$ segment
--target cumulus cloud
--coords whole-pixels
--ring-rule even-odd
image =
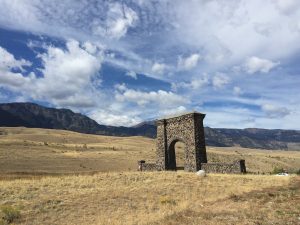
[[[120,38],[125,35],[128,29],[128,28],[133,27],[135,23],[138,19],[136,12],[124,4],[122,4],[115,2],[116,3],[112,3],[109,5],[109,9],[107,17],[107,21],[108,35],[112,36],[114,38]]]
[[[15,57],[3,48],[0,45],[0,68],[3,69],[7,70],[14,69],[19,69],[22,71],[25,66],[31,66],[31,62],[28,61],[23,59],[17,60],[16,61]]]
[[[178,60],[178,68],[181,70],[190,70],[195,67],[197,66],[198,62],[200,59],[200,55],[195,53],[196,54],[193,54],[186,58],[182,58],[181,55]]]
[[[178,106],[178,107],[170,109],[160,111],[160,115],[161,113],[162,117],[167,116],[175,116],[179,114],[181,114],[187,112],[187,111],[186,107],[182,106]]]
[[[196,90],[206,86],[209,85],[210,82],[208,76],[206,75],[196,78],[193,78],[190,82],[186,82],[172,83],[172,89],[176,91],[177,90],[181,88],[188,89]]]
[[[150,104],[155,104],[160,107],[162,106],[165,107],[171,107],[188,103],[187,99],[172,92],[170,92],[162,90],[146,92],[130,89],[128,89],[124,84],[122,85],[117,85],[116,89],[117,91],[115,97],[117,101],[122,102],[131,102],[135,103],[140,106],[144,106]]]
[[[280,64],[280,62],[274,62],[270,60],[257,57],[254,56],[247,59],[244,65],[244,68],[247,73],[251,74],[259,72],[262,73],[269,73],[270,69],[271,70]]]
[[[1,47],[0,48],[0,86],[4,87],[8,87],[17,91],[19,87],[30,82],[34,77],[33,73],[26,77],[24,76],[20,73],[25,71],[24,67],[26,67],[31,66],[31,62],[28,61],[23,59],[18,60],[10,53],[5,49]],[[15,72],[12,70],[17,70],[20,72]]]
[[[153,73],[158,74],[163,74],[167,66],[163,63],[159,63],[155,62],[152,67],[151,69]]]
[[[129,71],[125,73],[127,74],[126,75],[130,77],[131,77],[136,80],[137,78],[137,74],[133,71]]]
[[[282,107],[271,104],[263,104],[261,107],[262,111],[265,112],[268,117],[273,118],[282,118],[290,114],[291,113],[286,107]]]
[[[67,49],[63,49],[51,46],[48,46],[45,53],[38,55],[42,62],[43,66],[40,70],[43,76],[38,79],[32,71],[28,76],[23,76],[21,72],[12,72],[11,69],[18,69],[23,72],[25,66],[29,66],[32,64],[24,59],[16,60],[13,55],[8,52],[4,49],[0,47],[0,58],[1,56],[0,69],[1,73],[0,78],[1,84],[14,90],[23,93],[23,95],[36,100],[41,100],[48,101],[58,106],[81,107],[86,107],[95,105],[94,98],[97,92],[94,87],[92,79],[98,72],[101,66],[101,59],[100,55],[94,56],[80,46],[79,41],[71,40],[66,43]]]
[[[221,88],[230,82],[230,78],[226,75],[222,73],[219,73],[213,77],[212,81],[213,87],[217,89]]]
[[[44,74],[43,78],[37,79],[35,83],[35,89],[34,94],[36,98],[45,98],[50,99],[57,104],[62,105],[69,105],[68,102],[73,105],[74,105],[77,98],[80,106],[84,102],[92,104],[91,101],[80,101],[84,96],[88,95],[92,88],[91,81],[92,77],[99,71],[101,64],[101,58],[95,57],[79,46],[79,42],[73,40],[67,41],[67,49],[65,50],[55,47],[49,46],[46,53],[40,55],[44,68],[40,70]],[[81,95],[80,99],[75,97],[77,97]]]
[[[122,112],[119,112],[117,115],[116,112],[108,110],[95,110],[91,112],[90,111],[89,116],[100,124],[106,125],[119,126],[132,126],[142,122],[142,119],[139,117],[135,115],[130,115],[132,114],[127,115]]]

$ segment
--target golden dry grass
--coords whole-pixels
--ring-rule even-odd
[[[154,162],[156,160],[155,149],[155,139],[140,137],[116,137],[82,134],[68,131],[56,130],[20,128],[0,128],[0,166],[0,173],[33,173],[37,174],[44,173],[77,173],[101,171],[136,171],[137,167],[137,161],[143,159]],[[247,149],[235,147],[233,148],[225,148],[207,147],[208,157],[208,162],[230,162],[241,159],[245,159],[248,171],[253,172],[269,173],[276,167],[282,167],[290,171],[295,171],[300,168],[300,151],[278,151]],[[183,166],[183,145],[179,142],[176,147],[177,162],[178,166]]]
[[[65,225],[74,224],[178,224],[279,224],[300,224],[300,178],[296,176],[282,177],[266,175],[223,175],[211,174],[203,178],[197,177],[194,173],[178,172],[135,172],[137,160],[144,159],[155,160],[155,140],[141,137],[133,137],[123,138],[81,134],[67,131],[20,128],[0,128],[0,207],[12,207],[21,213],[20,218],[15,219],[14,224],[61,224]],[[244,158],[250,171],[271,172],[274,166],[283,167],[292,170],[300,167],[300,152],[270,151],[235,148],[216,148],[208,147],[208,155],[209,161],[223,162]],[[179,143],[176,149],[178,164],[182,164],[183,154],[183,145]],[[0,225],[7,223],[3,219],[0,211]],[[87,173],[84,175],[71,175],[71,173]],[[56,174],[56,176],[46,176],[50,174]]]
[[[207,177],[201,178],[192,173],[180,172],[131,172],[115,173],[100,173],[92,175],[78,176],[46,177],[36,179],[4,180],[0,181],[0,205],[9,205],[19,209],[22,217],[15,222],[19,224],[126,224],[267,224],[292,224],[296,224],[300,215],[299,177],[282,177],[262,175],[215,175],[211,174]],[[291,186],[291,182],[297,182],[298,187]]]

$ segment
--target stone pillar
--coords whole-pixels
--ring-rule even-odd
[[[194,123],[195,128],[194,130],[195,136],[194,140],[195,140],[196,168],[195,167],[196,171],[197,171],[201,169],[201,163],[207,163],[207,156],[206,151],[205,136],[203,123],[204,117],[205,119],[205,114],[195,113],[194,116]]]
[[[166,168],[166,161],[167,155],[166,157],[167,152],[167,148],[166,144],[167,140],[166,141],[167,136],[166,131],[166,120],[159,120],[156,122],[157,128],[157,135],[156,146],[157,162],[156,162],[158,170],[165,170]]]

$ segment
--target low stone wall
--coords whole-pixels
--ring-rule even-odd
[[[158,171],[158,167],[156,163],[147,163],[143,160],[139,161],[138,162],[138,171]]]
[[[246,171],[245,160],[240,160],[230,164],[226,163],[201,163],[201,170],[205,170],[208,173],[225,173],[223,174],[234,173],[236,174],[241,173],[246,173]]]
[[[201,170],[205,170],[205,172],[210,173],[216,173],[233,174],[246,173],[246,171],[245,160],[240,160],[230,164],[228,163],[201,163]],[[155,163],[147,163],[143,160],[139,161],[138,162],[138,171],[160,171],[159,165]]]

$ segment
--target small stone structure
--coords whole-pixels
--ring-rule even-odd
[[[156,121],[157,129],[157,159],[156,163],[146,163],[144,160],[138,161],[139,171],[148,171],[177,170],[176,162],[175,145],[178,141],[185,143],[184,157],[185,159],[184,166],[184,170],[194,172],[203,169],[207,172],[224,173],[246,173],[245,161],[243,160],[231,164],[219,163],[207,163],[207,159],[205,141],[203,122],[205,115],[197,112],[191,112],[172,117],[161,119]]]

